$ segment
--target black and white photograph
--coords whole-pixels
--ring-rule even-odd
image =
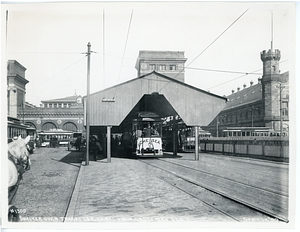
[[[5,230],[47,229],[74,230],[155,230],[168,229],[185,230],[242,228],[247,229],[294,229],[296,224],[297,155],[296,146],[296,87],[296,14],[299,3],[283,1],[249,2],[151,1],[1,1],[1,227]]]

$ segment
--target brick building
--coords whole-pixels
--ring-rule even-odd
[[[36,128],[37,132],[42,131],[46,131],[56,129],[70,131],[83,131],[83,110],[82,97],[75,95],[64,98],[49,100],[42,101],[41,107],[26,107],[22,109],[18,112],[18,118],[24,120],[25,124],[29,125]]]
[[[73,96],[57,99],[42,101],[41,107],[35,106],[25,101],[26,90],[26,86],[29,82],[25,77],[26,68],[15,60],[9,60],[7,64],[7,116],[10,118],[14,118],[19,119],[21,124],[29,125],[31,127],[35,128],[37,132],[53,129],[58,129],[72,131],[83,131],[83,110],[82,97],[76,94]]]
[[[184,75],[185,75],[184,69],[184,65],[187,59],[184,56],[184,52],[180,51],[149,51],[141,50],[137,59],[135,68],[136,68],[138,72],[138,76],[142,76],[151,72],[154,71],[183,82],[185,81]]]
[[[25,103],[26,85],[29,81],[25,79],[25,74],[26,68],[20,64],[20,63],[15,60],[9,60],[7,64],[7,113],[9,117],[17,118],[17,116],[19,109],[25,107]]]
[[[259,78],[257,84],[253,84],[252,80],[248,88],[245,83],[242,90],[238,87],[236,93],[233,89],[231,94],[227,96],[228,100],[227,104],[219,114],[205,129],[211,132],[213,136],[221,136],[223,130],[229,127],[265,127],[276,132],[288,132],[289,128],[289,117],[288,113],[289,101],[289,71],[281,74],[279,69],[280,51],[269,49],[271,50],[261,52],[261,59],[263,63],[263,74],[262,78]]]

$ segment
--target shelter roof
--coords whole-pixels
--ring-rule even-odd
[[[89,117],[91,126],[119,126],[123,122],[132,119],[140,111],[151,111],[163,117],[165,117],[178,114],[187,125],[194,126],[207,125],[225,106],[227,98],[216,95],[187,84],[154,71],[150,73],[120,84],[97,92],[90,95],[90,104]],[[83,100],[86,101],[86,95]]]

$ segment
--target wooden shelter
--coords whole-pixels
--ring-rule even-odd
[[[120,84],[97,92],[90,95],[90,112],[86,114],[86,107],[84,107],[85,119],[88,114],[90,127],[107,127],[109,132],[111,127],[117,127],[122,128],[128,123],[141,111],[150,111],[164,117],[179,115],[187,126],[207,126],[225,106],[227,98],[222,97],[197,88],[154,71],[150,73]],[[84,105],[86,105],[86,97],[84,97]]]

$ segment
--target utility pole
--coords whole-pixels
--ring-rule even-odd
[[[87,54],[87,92],[86,109],[86,133],[87,131],[86,138],[87,136],[86,141],[87,144],[86,149],[86,165],[89,165],[89,148],[90,130],[90,93],[90,56],[91,52],[90,50],[91,46],[90,41],[87,45],[88,49]]]
[[[199,132],[199,127],[197,126],[195,126],[194,130],[195,128],[195,160],[198,161],[199,159],[199,136],[198,138]]]
[[[251,121],[252,123],[251,124],[253,128],[253,115],[254,107],[252,107],[251,112],[251,116],[252,120]]]
[[[282,137],[283,129],[283,120],[282,109],[283,111],[282,106],[282,89],[286,87],[281,85],[283,84],[280,82],[279,81],[279,86],[276,86],[279,88],[280,104],[280,137]]]
[[[217,115],[217,137],[219,137],[218,134],[218,130],[219,130],[218,126],[219,122],[218,117]]]

